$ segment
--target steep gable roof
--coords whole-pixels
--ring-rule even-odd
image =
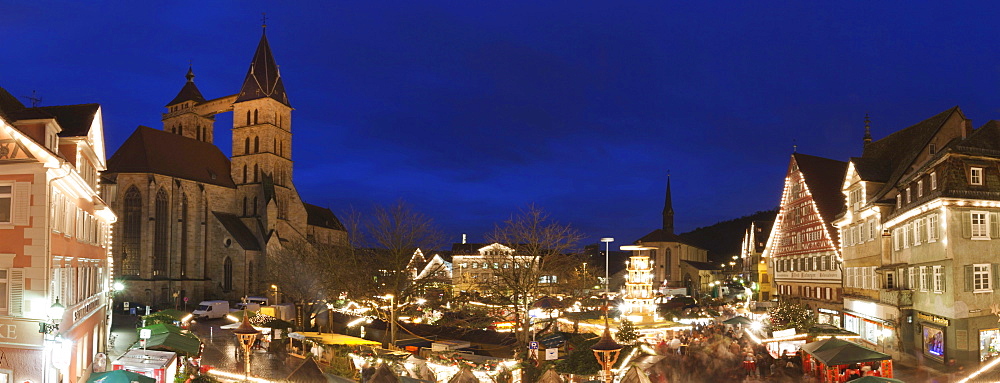
[[[836,244],[837,230],[833,230],[832,222],[845,207],[845,197],[840,188],[846,175],[847,167],[846,162],[798,153],[794,153],[793,157],[811,194],[821,218],[828,227],[828,231]]]
[[[286,92],[281,78],[279,69],[273,56],[265,33],[262,36],[241,89],[237,97],[236,102],[240,102],[258,99],[268,97],[278,101],[287,106],[290,106]]]
[[[48,106],[38,108],[43,110],[54,117],[62,130],[57,135],[61,137],[74,137],[85,136],[89,133],[100,106],[99,104],[92,103],[90,104],[69,105],[61,106]]]
[[[307,224],[311,226],[315,226],[338,230],[342,231],[346,230],[342,223],[330,209],[307,203],[303,203],[306,209],[307,215]]]
[[[231,165],[229,159],[213,144],[143,126],[139,126],[134,132],[109,159],[107,168],[109,173],[153,173],[226,187],[236,188],[231,176]]]
[[[996,156],[1000,155],[1000,121],[994,120],[990,120],[981,127],[977,129],[965,139],[955,144],[953,150],[959,153],[977,155],[989,155]]]
[[[672,233],[667,230],[661,228],[653,231],[640,238],[636,242],[650,243],[661,242],[673,242],[680,243],[695,247],[698,247],[679,235]]]
[[[228,232],[244,250],[260,251],[261,248],[256,237],[253,233],[243,222],[240,218],[233,214],[213,211],[212,213]]]
[[[0,117],[7,119],[9,118],[7,114],[16,110],[24,109],[26,107],[12,95],[8,91],[2,87],[0,87]]]

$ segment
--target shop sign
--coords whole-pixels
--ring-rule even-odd
[[[0,318],[0,344],[38,346],[43,345],[43,335],[39,331],[39,322],[34,320],[28,320],[16,318]]]
[[[918,319],[922,321],[941,325],[945,326],[949,326],[950,322],[948,319],[938,316],[921,313],[918,312],[916,315]]]
[[[822,308],[819,308],[818,311],[822,313],[832,314],[835,315],[839,315],[840,313],[839,311]]]

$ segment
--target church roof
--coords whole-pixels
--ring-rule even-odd
[[[189,71],[186,75],[187,81],[175,98],[165,106],[170,106],[187,101],[193,101],[197,103],[201,103],[206,101],[202,94],[193,81],[194,76],[193,69],[189,67]]]
[[[100,105],[95,103],[89,104],[70,105],[60,106],[49,106],[37,108],[43,110],[54,117],[62,130],[58,135],[61,137],[71,137],[84,136],[88,135],[92,126]]]
[[[721,270],[721,266],[714,265],[708,262],[691,261],[685,260],[680,261],[688,264],[696,269],[701,270]]]
[[[311,226],[315,226],[344,231],[346,229],[336,216],[330,209],[307,203],[303,203],[306,209],[307,215],[307,224]]]
[[[213,214],[220,223],[225,227],[228,232],[244,250],[260,251],[261,247],[253,233],[243,222],[240,218],[233,214],[213,211]]]
[[[663,242],[673,242],[685,244],[691,246],[700,248],[679,235],[672,233],[664,229],[657,229],[635,241],[638,242],[648,243]]]
[[[235,102],[240,102],[253,100],[268,97],[278,101],[287,106],[290,106],[286,92],[281,78],[279,69],[273,56],[266,37],[263,33],[243,84]]]
[[[153,173],[231,188],[236,188],[231,176],[231,165],[229,159],[213,144],[143,126],[139,126],[131,136],[125,141],[108,161],[108,173]]]

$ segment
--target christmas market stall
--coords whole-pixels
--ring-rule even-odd
[[[893,366],[891,356],[864,347],[842,339],[831,338],[810,343],[801,347],[804,373],[814,376],[822,382],[845,382],[852,379],[864,376],[893,378]]]

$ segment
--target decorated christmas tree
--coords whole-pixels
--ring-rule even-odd
[[[622,319],[619,329],[618,333],[616,335],[617,340],[623,344],[628,345],[632,345],[638,340],[639,336],[637,332],[636,333],[636,328],[633,322],[627,319]]]
[[[812,311],[801,305],[784,302],[780,302],[777,306],[769,310],[769,314],[773,329],[780,330],[794,328],[800,333],[809,331],[815,325],[816,321]]]

